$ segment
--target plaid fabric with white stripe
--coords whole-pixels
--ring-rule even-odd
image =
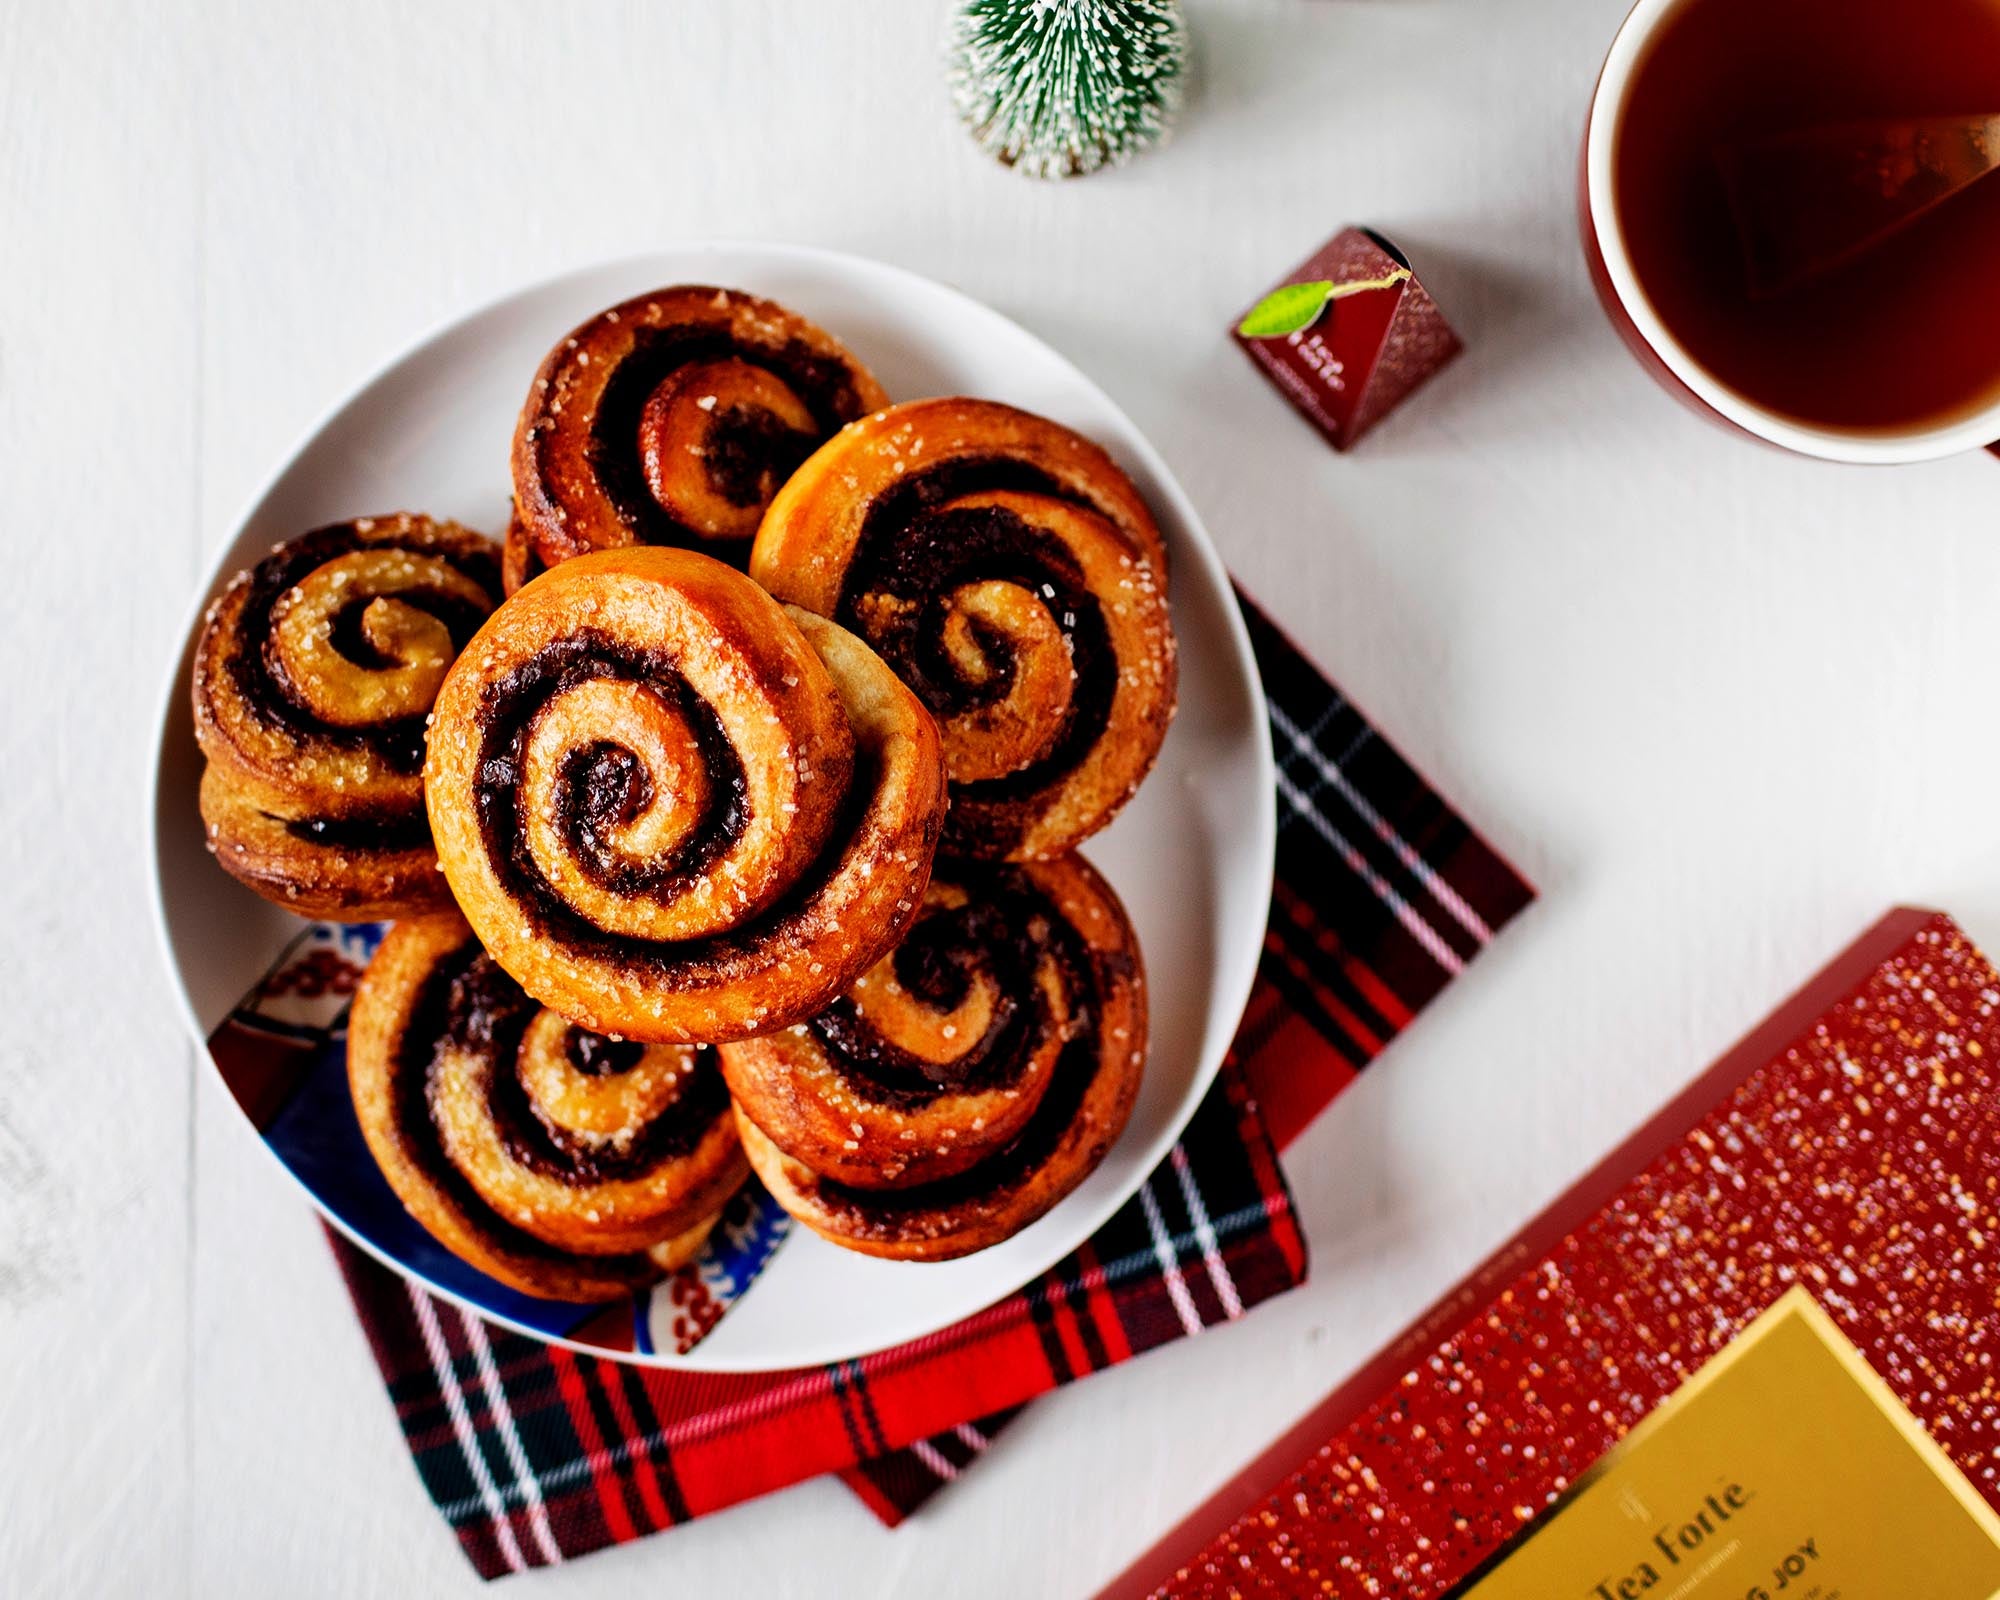
[[[736,1375],[665,1372],[559,1350],[497,1328],[425,1294],[343,1244],[335,1245],[422,1479],[479,1571],[489,1576],[575,1557],[827,1471],[838,1472],[881,1517],[893,1523],[961,1474],[1028,1399],[1164,1343],[1230,1320],[1303,1278],[1306,1255],[1276,1155],[1533,896],[1525,882],[1453,812],[1250,603],[1244,603],[1271,707],[1280,771],[1277,883],[1259,978],[1228,1063],[1168,1160],[1093,1240],[1034,1284],[966,1322],[900,1348],[818,1370]]]

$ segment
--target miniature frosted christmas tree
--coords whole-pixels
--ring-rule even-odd
[[[1181,102],[1187,61],[1187,30],[1180,0],[960,0],[950,35],[950,79],[955,107],[982,147],[1000,161],[1039,178],[1071,177],[1121,163],[1165,137]]]

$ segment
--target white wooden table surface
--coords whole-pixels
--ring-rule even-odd
[[[1298,1146],[1288,1163],[1315,1246],[1311,1284],[1248,1319],[1045,1400],[948,1494],[896,1533],[823,1482],[519,1583],[522,1594],[1082,1594],[1109,1576],[1893,899],[1940,901],[1990,937],[2000,926],[1999,685],[2000,465],[1980,458],[1880,473],[1818,466],[1740,445],[1683,414],[1634,370],[1594,307],[1573,237],[1572,166],[1585,97],[1624,0],[1196,0],[1200,85],[1175,144],[1122,172],[1046,188],[993,168],[953,127],[940,85],[938,0],[597,4],[15,0],[0,9],[0,479],[8,562],[0,594],[0,947],[11,1017],[0,1033],[0,1590],[10,1594],[469,1594],[475,1579],[419,1488],[313,1217],[271,1170],[182,1038],[152,946],[143,847],[150,724],[190,589],[252,489],[328,402],[423,329],[526,280],[614,254],[702,235],[805,241],[876,255],[959,284],[1050,338],[1111,390],[1173,462],[1231,563],[1373,717],[1540,883],[1545,897]],[[1223,334],[1244,301],[1346,220],[1371,221],[1403,241],[1470,342],[1470,355],[1350,457],[1336,457],[1264,387]]]

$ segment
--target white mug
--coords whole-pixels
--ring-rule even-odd
[[[1720,382],[1665,327],[1639,284],[1619,222],[1614,141],[1637,69],[1657,33],[1683,0],[1638,0],[1613,42],[1594,93],[1585,132],[1580,175],[1579,212],[1584,246],[1597,291],[1609,317],[1641,362],[1670,392],[1716,421],[1775,446],[1834,461],[1880,464],[1930,460],[1981,447],[2000,451],[2000,398],[1970,415],[1929,427],[1871,433],[1821,428],[1764,409]]]

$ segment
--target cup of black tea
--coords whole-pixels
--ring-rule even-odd
[[[1584,243],[1600,298],[1627,343],[1664,385],[1708,415],[1775,445],[1834,460],[1883,463],[1931,459],[2000,441],[2000,0],[1639,0],[1611,48],[1591,106],[1582,165],[1580,207]]]

